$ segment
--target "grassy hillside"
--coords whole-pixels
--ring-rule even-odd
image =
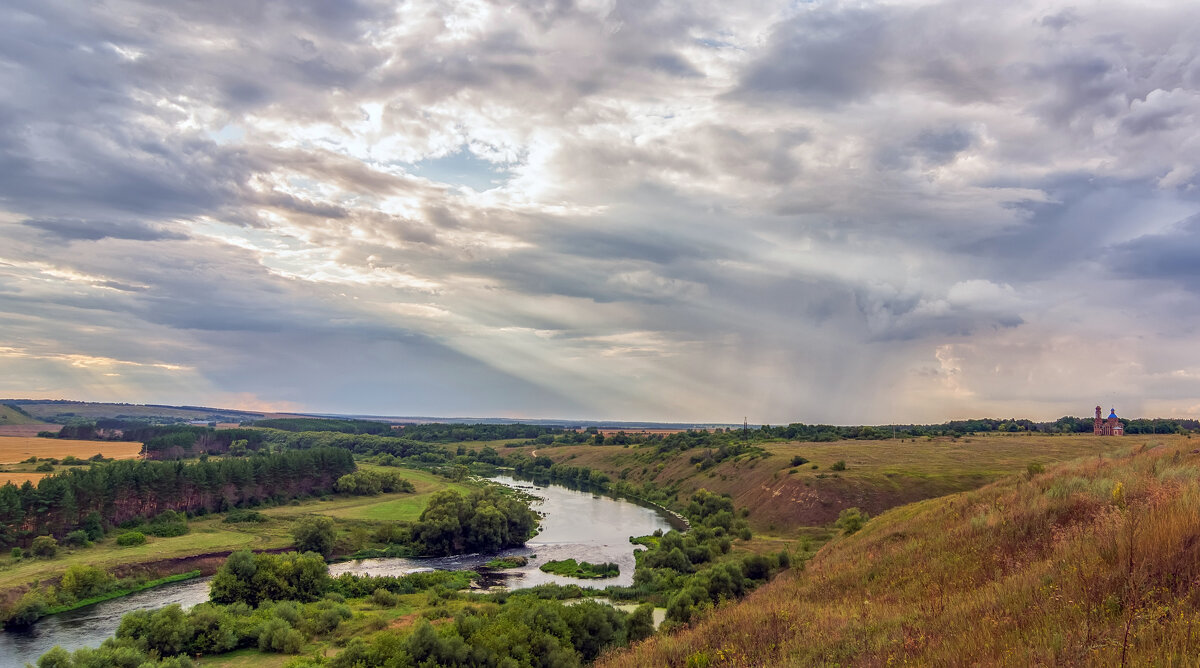
[[[13,425],[33,425],[40,424],[43,422],[30,415],[17,407],[5,404],[0,404],[0,426]]]
[[[679,634],[658,636],[599,664],[603,666],[836,665],[1193,665],[1200,647],[1200,531],[1200,451],[1179,446],[1135,447],[1133,453],[1110,457],[1094,456],[1050,468],[1046,473],[1016,475],[981,489],[899,507],[872,520],[858,533],[833,540],[814,558],[806,571],[794,571]]]
[[[1037,463],[1044,465],[1148,443],[1191,444],[1185,437],[1172,435],[1132,436],[1119,439],[1081,435],[1046,435],[1027,433],[950,438],[870,441],[847,440],[828,443],[767,443],[764,455],[741,455],[703,470],[691,461],[699,449],[657,458],[653,446],[594,446],[536,447],[537,454],[565,464],[602,470],[615,479],[641,484],[649,481],[661,488],[674,487],[683,499],[699,488],[731,495],[737,507],[748,509],[754,530],[772,533],[789,532],[801,527],[826,525],[836,520],[841,510],[858,506],[873,515],[902,504],[977,488]],[[810,461],[793,467],[793,457],[801,457]],[[833,470],[838,461],[845,462],[845,470]]]

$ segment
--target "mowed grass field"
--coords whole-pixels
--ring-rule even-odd
[[[109,458],[120,459],[129,459],[138,457],[142,447],[141,442],[120,442],[8,436],[0,436],[0,464],[18,463],[30,457],[61,459],[69,455],[84,459],[99,453]]]
[[[430,497],[435,493],[444,489],[453,489],[465,495],[471,490],[467,485],[445,481],[445,479],[423,471],[380,467],[359,463],[360,469],[372,469],[382,471],[399,471],[403,477],[413,483],[416,491],[412,494],[384,495],[377,497],[369,497],[373,502],[363,503],[360,497],[354,497],[341,501],[330,502],[315,512],[335,518],[355,520],[380,521],[416,521],[427,505]],[[274,510],[280,513],[287,513],[287,507]]]
[[[33,558],[18,560],[7,558],[0,561],[0,592],[36,581],[43,581],[59,577],[71,565],[90,565],[110,571],[118,567],[234,550],[245,547],[264,549],[287,546],[291,542],[287,526],[271,523],[248,529],[243,525],[221,523],[221,515],[208,518],[189,522],[190,532],[182,536],[167,538],[148,537],[148,542],[140,546],[124,547],[115,545],[115,537],[110,536],[91,547],[74,549],[60,546],[59,555],[51,559]]]

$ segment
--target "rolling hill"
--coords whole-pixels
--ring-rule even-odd
[[[20,408],[16,406],[5,404],[0,404],[0,426],[15,425],[30,425],[43,424],[43,422],[32,416]]]
[[[1123,455],[1087,457],[1041,471],[1036,467],[979,489],[897,507],[869,521],[861,531],[832,540],[803,570],[795,569],[738,603],[720,607],[699,623],[676,634],[659,635],[601,661],[599,666],[924,665],[1193,665],[1200,648],[1200,496],[1200,453],[1182,438],[1168,445],[1137,445]]]

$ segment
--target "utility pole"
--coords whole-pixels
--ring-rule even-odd
[[[743,432],[744,442],[748,442],[748,416],[744,416],[744,421]]]

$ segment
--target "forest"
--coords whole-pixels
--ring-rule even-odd
[[[280,501],[300,496],[332,492],[337,480],[357,468],[350,451],[338,448],[315,448],[215,461],[174,461],[122,460],[69,469],[41,479],[36,486],[27,481],[19,487],[11,483],[0,486],[0,543],[6,546],[27,544],[39,535],[63,536],[85,523],[115,526],[137,518],[150,518],[169,510],[203,514],[271,500]]]

